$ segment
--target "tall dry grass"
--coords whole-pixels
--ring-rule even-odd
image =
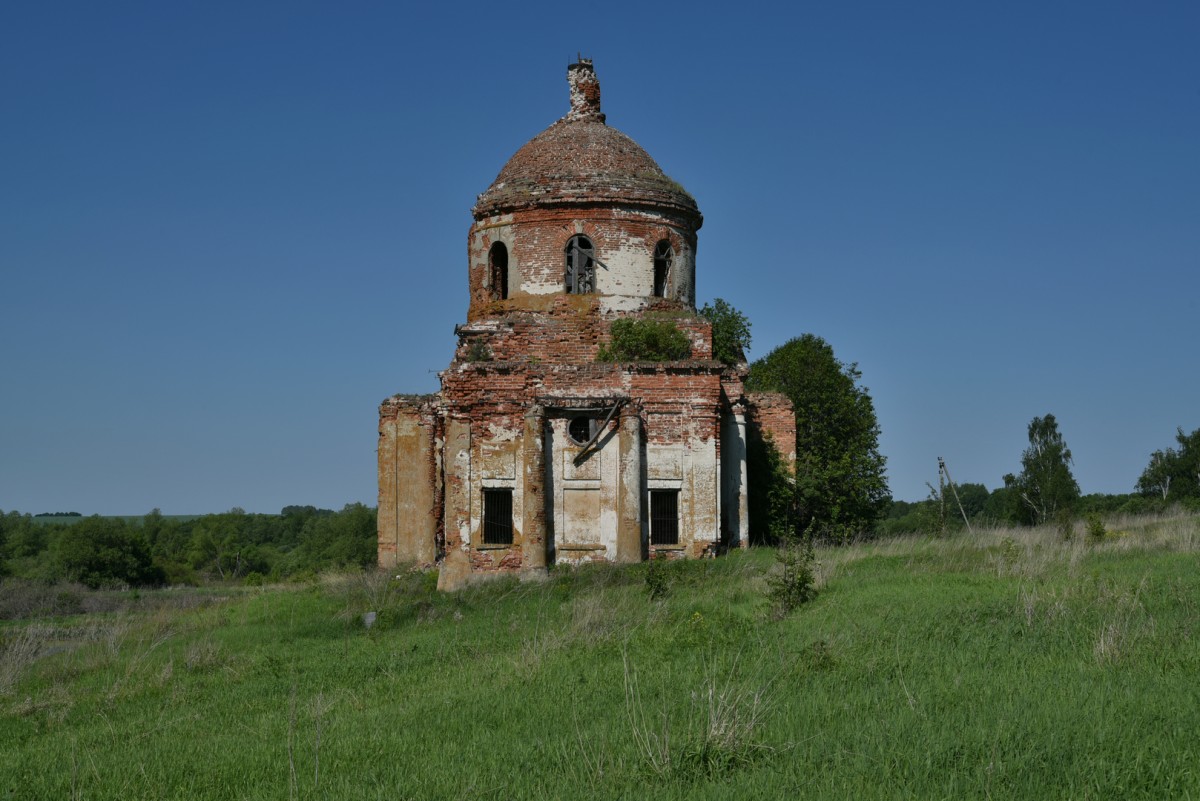
[[[1118,516],[1103,520],[1108,534],[1099,542],[1090,541],[1084,532],[1084,523],[1076,522],[1070,536],[1066,537],[1053,525],[1031,527],[1013,526],[976,527],[972,532],[964,531],[944,537],[893,537],[848,546],[818,549],[818,586],[830,581],[849,566],[872,557],[907,558],[913,567],[935,563],[939,571],[979,571],[1020,576],[1031,579],[1042,577],[1047,571],[1065,568],[1072,574],[1077,573],[1080,563],[1088,556],[1102,553],[1167,552],[1200,552],[1200,516],[1173,510],[1162,515]]]

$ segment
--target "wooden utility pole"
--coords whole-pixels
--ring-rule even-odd
[[[939,476],[939,487],[943,487],[943,476],[950,487],[969,533],[973,533],[969,520],[959,498],[955,485],[946,466],[943,458],[938,456]],[[943,510],[944,508],[944,492],[942,496]]]

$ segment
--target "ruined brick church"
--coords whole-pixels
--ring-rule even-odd
[[[441,564],[451,587],[482,573],[543,571],[549,564],[591,561],[635,562],[660,553],[695,558],[748,543],[746,436],[769,429],[777,443],[795,443],[792,409],[781,396],[744,393],[745,364],[729,366],[713,359],[711,324],[695,312],[697,233],[704,221],[695,201],[634,140],[607,124],[600,108],[600,85],[589,59],[569,66],[570,111],[518,150],[475,204],[468,238],[468,321],[457,326],[458,347],[435,395],[396,395],[382,402],[379,420],[379,561],[382,566]],[[691,355],[678,361],[634,362],[598,361],[615,321],[623,318],[669,320],[688,336]]]

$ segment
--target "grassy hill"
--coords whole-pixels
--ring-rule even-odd
[[[646,567],[562,570],[540,585],[501,581],[450,596],[437,594],[428,575],[337,574],[303,586],[95,594],[93,615],[12,621],[0,628],[0,792],[15,798],[295,799],[662,798],[1196,798],[1200,789],[1200,517],[1117,521],[1125,533],[1091,545],[1081,532],[1066,543],[1051,529],[994,530],[947,540],[893,540],[819,551],[821,593],[815,601],[779,620],[765,601],[766,574],[775,566],[769,549],[669,567],[669,592],[657,601],[647,592]],[[32,591],[10,581],[0,592]],[[378,612],[369,630],[361,616]]]

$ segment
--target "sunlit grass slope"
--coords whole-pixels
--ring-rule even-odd
[[[1091,545],[1081,532],[1066,543],[1052,530],[995,530],[944,540],[897,540],[819,551],[821,591],[816,600],[779,620],[769,613],[764,578],[775,562],[769,549],[670,567],[670,591],[658,601],[647,593],[646,566],[556,572],[546,584],[498,582],[451,596],[437,595],[426,576],[337,575],[303,587],[271,587],[213,596],[163,593],[140,611],[5,624],[0,655],[0,794],[23,799],[130,799],[891,798],[1198,798],[1200,787],[1200,520],[1178,519],[1114,521],[1124,533]],[[361,621],[367,610],[379,613],[370,630]]]

